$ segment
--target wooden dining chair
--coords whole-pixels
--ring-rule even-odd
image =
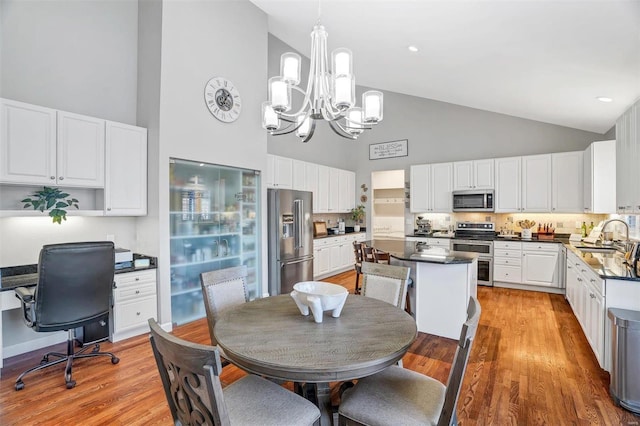
[[[373,251],[373,256],[374,262],[379,263],[386,264],[390,264],[390,254],[387,252],[381,250],[375,249]]]
[[[374,248],[365,244],[362,244],[363,256],[363,260],[366,262],[375,262],[374,255]]]
[[[354,258],[355,258],[354,267],[356,274],[356,279],[355,283],[354,294],[360,294],[359,280],[362,273],[361,268],[363,261],[363,246],[361,242],[355,241],[353,242]]]
[[[457,425],[456,407],[471,348],[477,330],[481,309],[477,299],[471,297],[468,305],[466,322],[463,324],[460,337],[446,386],[437,380],[426,375],[396,366],[391,366],[379,373],[360,379],[355,386],[344,390],[339,408],[339,425],[390,425],[407,424],[443,426]]]
[[[176,337],[162,329],[152,317],[148,321],[150,329],[150,341],[171,414],[176,425],[278,425],[291,424],[310,425],[318,423],[320,410],[312,403],[281,386],[255,375],[247,375],[223,388],[220,379],[222,367],[218,348],[185,341]]]
[[[212,346],[217,346],[217,342],[214,335],[214,327],[217,320],[226,309],[248,302],[248,294],[246,285],[247,267],[244,265],[220,270],[205,272],[200,274],[201,287],[202,291],[211,342]],[[222,357],[225,358],[224,352],[219,348]],[[224,365],[228,364],[228,361],[224,360]]]

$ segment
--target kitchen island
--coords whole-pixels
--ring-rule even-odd
[[[376,239],[364,242],[366,245],[391,253],[391,264],[410,267],[414,287],[408,288],[418,331],[458,340],[462,325],[466,319],[466,310],[470,295],[477,298],[477,253],[459,252],[409,241]]]

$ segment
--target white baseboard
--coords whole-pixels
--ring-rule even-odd
[[[521,290],[543,292],[557,294],[565,294],[565,289],[563,288],[552,287],[536,286],[523,284],[502,282],[494,281],[494,287],[517,289]]]
[[[63,342],[67,341],[68,333],[66,332],[57,332],[55,333],[46,333],[44,336],[24,342],[9,346],[3,347],[2,354],[3,358],[7,358],[11,357],[36,350]],[[66,351],[65,347],[64,351]]]

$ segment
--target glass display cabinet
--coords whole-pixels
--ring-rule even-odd
[[[250,299],[256,298],[260,287],[260,239],[259,235],[260,175],[257,171],[208,164],[176,159],[170,159],[170,242],[172,323],[180,325],[206,316],[200,285],[200,273],[242,265],[248,267],[247,287]]]

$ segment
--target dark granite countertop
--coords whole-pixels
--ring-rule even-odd
[[[582,242],[571,243],[565,243],[565,247],[570,251],[576,255],[585,263],[597,274],[604,279],[614,279],[634,281],[640,281],[640,278],[636,272],[627,262],[623,253],[614,250],[606,253],[582,251],[575,246],[589,246],[589,244]]]
[[[365,241],[366,244],[375,248],[389,253],[393,257],[400,260],[444,264],[457,264],[470,263],[478,257],[477,253],[463,252],[454,251],[439,247],[429,247],[425,249],[419,249],[416,242],[401,240],[393,240],[377,239],[373,240]]]
[[[356,232],[352,230],[350,231],[347,229],[344,234],[329,234],[325,236],[314,236],[314,239],[322,239],[334,237],[338,237],[353,234],[360,234],[360,233],[364,234],[367,232],[361,228],[361,231],[357,232]]]
[[[0,291],[8,291],[13,290],[18,287],[28,287],[37,285],[38,279],[37,264],[32,264],[30,265],[23,265],[8,267],[4,267],[0,268]],[[157,268],[157,258],[140,254],[134,254],[134,259],[149,259],[150,263],[150,267],[143,267],[137,268],[133,267],[118,269],[115,270],[115,274],[119,274]]]

